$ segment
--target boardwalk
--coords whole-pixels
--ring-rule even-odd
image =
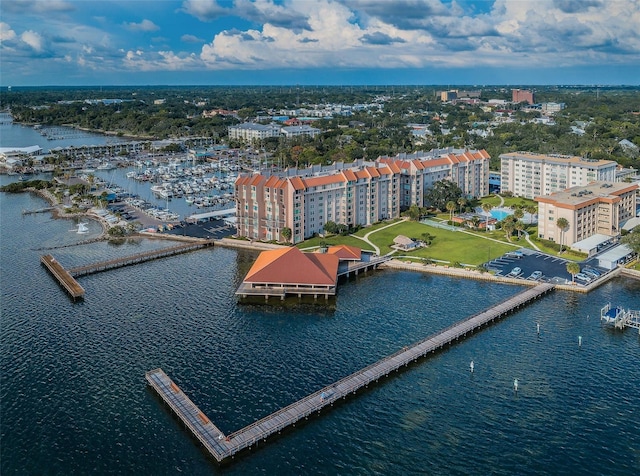
[[[210,240],[204,240],[201,242],[184,244],[152,251],[144,252],[129,256],[72,268],[67,271],[74,277],[83,276],[112,269],[140,263],[160,258],[174,255],[213,245],[214,242]]]
[[[223,462],[245,448],[251,448],[271,435],[311,415],[319,412],[325,407],[340,399],[356,393],[360,389],[399,369],[452,343],[497,319],[501,318],[552,290],[555,287],[551,284],[540,284],[479,313],[471,316],[409,347],[406,347],[391,355],[303,398],[229,435],[224,435],[184,394],[160,368],[146,373],[146,378],[150,385],[171,408],[202,443],[209,453],[219,462]]]
[[[41,257],[41,262],[51,273],[72,297],[74,300],[83,297],[85,293],[84,289],[65,268],[50,255],[45,255]]]

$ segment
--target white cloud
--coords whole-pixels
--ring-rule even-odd
[[[134,31],[147,32],[156,31],[160,29],[158,26],[148,19],[144,19],[142,22],[138,23],[130,22],[132,23],[124,23],[125,28],[130,29],[128,30]]]
[[[38,33],[31,30],[27,30],[20,35],[20,39],[34,50],[40,53],[43,49],[43,41],[42,36]]]
[[[12,41],[16,39],[17,37],[15,31],[11,29],[10,25],[4,22],[0,22],[0,42]]]
[[[180,37],[182,42],[191,43],[201,43],[205,41],[205,40],[194,35],[190,34],[185,34]]]
[[[185,0],[182,7],[185,12],[203,21],[210,21],[228,13],[229,10],[220,6],[216,0]]]

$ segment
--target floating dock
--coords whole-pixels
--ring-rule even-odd
[[[615,328],[624,330],[627,327],[638,329],[640,335],[640,310],[624,309],[620,307],[612,307],[610,303],[607,303],[601,310],[601,320],[614,325]]]
[[[253,447],[270,436],[321,410],[337,401],[355,393],[360,389],[428,355],[494,321],[503,317],[554,289],[554,285],[545,283],[526,290],[498,304],[458,322],[431,336],[409,347],[405,347],[397,352],[307,396],[233,433],[226,435],[212,423],[209,419],[179,388],[160,368],[146,372],[146,379],[152,387],[180,418],[218,463],[225,461],[244,449]]]
[[[41,263],[44,265],[71,296],[74,300],[80,298],[84,297],[85,290],[66,269],[50,255],[45,255],[41,257]]]

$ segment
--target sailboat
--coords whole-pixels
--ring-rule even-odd
[[[79,234],[85,234],[89,232],[89,228],[87,227],[87,223],[78,223],[78,227],[77,232]]]

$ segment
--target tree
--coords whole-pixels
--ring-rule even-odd
[[[486,218],[485,231],[488,231],[488,223],[490,215],[490,211],[492,210],[493,206],[489,203],[486,202],[482,204],[482,209],[486,214]]]
[[[636,226],[630,233],[621,238],[621,243],[622,243],[630,247],[635,253],[640,254],[640,227]]]
[[[510,242],[511,240],[511,236],[515,228],[515,224],[511,221],[505,221],[502,227],[505,232],[506,237]]]
[[[522,208],[520,207],[516,207],[514,211],[513,215],[516,219],[521,220],[524,216],[524,212]]]
[[[441,180],[434,183],[426,192],[424,197],[426,202],[431,206],[443,211],[446,209],[446,203],[450,201],[456,202],[458,198],[462,197],[462,190],[454,183],[448,180]]]
[[[412,205],[411,206],[407,212],[407,214],[411,220],[416,221],[420,219],[421,213],[421,209],[416,204]]]
[[[427,232],[421,234],[422,241],[423,241],[427,246],[431,244],[432,242],[436,237]]]
[[[518,234],[518,239],[520,239],[521,233],[524,229],[524,224],[522,221],[519,221],[515,222],[515,228]]]
[[[449,211],[450,215],[450,221],[452,221],[452,215],[456,208],[456,203],[453,201],[447,201],[445,207],[446,205],[446,210]]]
[[[460,207],[460,213],[462,213],[464,205],[465,206],[467,202],[467,201],[464,197],[460,197],[459,199],[458,197],[457,203]]]
[[[323,227],[326,232],[332,234],[336,234],[337,230],[337,225],[336,223],[332,221],[328,221]]]
[[[292,230],[288,227],[283,227],[281,230],[281,234],[285,241],[289,242],[292,236]]]
[[[533,215],[537,213],[537,207],[534,205],[528,205],[525,207],[525,211],[530,214],[530,219],[529,224],[531,225],[532,223]]]
[[[566,265],[567,272],[569,272],[572,276],[572,282],[574,282],[575,276],[576,275],[581,272],[580,265],[577,263],[572,261],[568,261]]]
[[[563,249],[563,242],[564,234],[568,228],[569,224],[568,220],[562,217],[557,219],[556,224],[557,226],[560,230],[560,253],[562,253]]]

